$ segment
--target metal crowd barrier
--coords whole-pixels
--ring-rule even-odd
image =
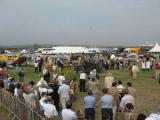
[[[10,112],[9,116],[11,115],[13,116],[12,120],[16,119],[21,120],[44,120],[46,119],[41,116],[41,115],[34,111],[23,102],[19,99],[18,99],[13,96],[12,95],[11,93],[3,89],[0,89],[0,105],[2,106]]]

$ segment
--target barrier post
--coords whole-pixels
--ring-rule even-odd
[[[9,116],[13,115],[13,116],[12,120],[16,119],[15,118],[19,120],[45,120],[45,118],[44,118],[39,114],[36,112],[31,108],[27,105],[21,100],[17,98],[16,98],[13,96],[7,91],[3,89],[0,89],[0,107],[3,106],[9,113],[8,117]]]

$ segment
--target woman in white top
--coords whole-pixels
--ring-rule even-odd
[[[141,63],[141,69],[144,70],[146,69],[146,63],[147,62],[143,61]]]
[[[149,61],[147,61],[146,64],[146,69],[149,70],[150,70],[151,66],[151,62]]]

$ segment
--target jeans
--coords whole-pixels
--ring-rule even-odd
[[[102,120],[113,120],[113,113],[112,109],[107,108],[103,108],[101,109],[102,115]]]
[[[35,72],[38,73],[38,67],[35,67]]]
[[[85,84],[86,80],[82,79],[80,79],[80,92],[83,92],[81,91],[85,92]]]
[[[95,120],[95,109],[93,108],[85,108],[85,118],[88,120]]]

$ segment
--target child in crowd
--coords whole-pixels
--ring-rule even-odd
[[[129,104],[126,104],[125,109],[125,114],[124,112],[125,118],[125,120],[133,120],[133,110],[134,108],[132,104],[131,103],[127,103]]]
[[[84,115],[83,111],[79,109],[77,112],[77,120],[86,120],[84,116]]]

